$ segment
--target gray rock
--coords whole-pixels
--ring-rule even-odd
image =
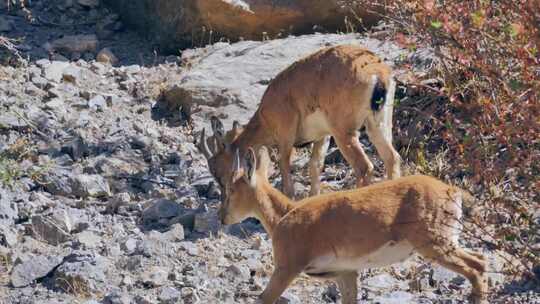
[[[177,242],[183,240],[184,240],[185,236],[184,228],[181,224],[177,223],[178,224],[173,224],[169,230],[167,232],[163,233],[165,239],[170,241],[173,242]]]
[[[246,265],[238,264],[233,264],[226,268],[225,275],[233,280],[236,280],[245,281],[249,280],[251,276],[250,274],[250,270]]]
[[[177,289],[173,287],[167,287],[169,286],[161,288],[158,292],[158,297],[159,303],[164,304],[172,304],[177,303],[181,300],[182,296],[182,293]]]
[[[52,219],[41,215],[37,215],[32,217],[31,221],[32,223],[32,231],[35,237],[44,241],[52,245],[57,245],[67,241],[70,239],[70,235],[68,231],[65,230]]]
[[[44,78],[48,80],[56,82],[60,82],[61,81],[63,76],[63,72],[66,68],[70,66],[69,62],[56,61],[52,61],[49,65],[45,66],[42,73]]]
[[[137,247],[136,252],[146,257],[167,256],[173,255],[176,250],[176,245],[166,238],[165,238],[163,234],[156,231],[152,231],[147,234],[144,237],[141,241],[137,243]]]
[[[409,281],[409,284],[410,290],[420,292],[425,292],[433,289],[433,286],[431,286],[431,281],[428,275],[417,274],[413,279]]]
[[[141,71],[141,67],[138,65],[130,65],[123,68],[124,74],[125,75],[129,75],[139,73]]]
[[[115,107],[121,104],[122,103],[122,99],[120,96],[116,95],[112,94],[114,95],[104,95],[108,107]]]
[[[207,212],[197,213],[195,214],[194,223],[194,231],[205,233],[214,232],[218,231],[221,226],[219,218],[216,210],[208,210]]]
[[[183,210],[180,204],[176,203],[176,202],[164,199],[159,199],[151,203],[149,207],[144,210],[142,214],[142,219],[145,224],[158,223],[166,223],[168,220],[180,215]]]
[[[9,192],[0,188],[0,225],[11,226],[13,225],[15,221],[19,216],[18,205],[14,202],[14,198],[10,194]]]
[[[366,287],[366,288],[374,290],[383,289],[391,289],[397,287],[404,289],[408,288],[406,282],[400,281],[395,278],[391,275],[387,273],[382,273],[368,278],[362,281],[362,286]]]
[[[276,304],[301,304],[302,302],[299,297],[295,295],[290,292],[284,292],[276,302]]]
[[[246,263],[249,268],[249,270],[254,272],[258,274],[262,273],[264,270],[264,266],[260,259],[250,258],[249,258]]]
[[[36,97],[45,93],[44,91],[39,88],[33,83],[28,83],[25,85],[24,92],[30,96]]]
[[[135,282],[133,280],[131,276],[127,275],[125,275],[122,280],[122,285],[127,286],[129,287],[134,285]]]
[[[23,130],[29,127],[28,123],[22,118],[14,113],[8,112],[2,112],[0,115],[0,130],[3,129]]]
[[[324,291],[322,295],[324,301],[325,300],[327,302],[337,302],[337,300],[339,297],[339,292],[336,284],[330,284],[326,290]]]
[[[404,291],[392,291],[394,292],[386,293],[383,295],[376,297],[373,299],[373,303],[384,304],[393,304],[412,303],[414,298],[414,295],[408,292]]]
[[[141,274],[141,280],[143,284],[153,287],[157,287],[165,285],[168,281],[168,271],[163,267],[154,266],[149,269]]]
[[[137,246],[137,240],[133,238],[129,238],[122,243],[121,242],[120,248],[125,252],[128,254],[130,254],[134,252],[136,250]]]
[[[59,256],[48,256],[38,255],[31,257],[26,261],[16,265],[12,270],[10,279],[13,287],[23,287],[27,286],[31,284],[36,280],[42,278],[46,276],[56,267],[62,263],[63,257]]]
[[[132,303],[132,299],[128,294],[118,291],[114,291],[103,298],[102,303],[105,304],[130,304]]]
[[[7,19],[5,15],[1,15],[3,16],[0,16],[0,32],[10,32],[13,28],[13,26],[11,22]]]
[[[103,63],[104,62],[94,61],[96,62],[92,62],[89,68],[97,74],[100,75],[106,74],[105,73],[111,68]],[[96,56],[96,60],[98,59]]]
[[[97,36],[92,34],[93,35],[77,35],[65,36],[52,42],[43,47],[49,51],[55,51],[67,54],[79,53],[80,54],[87,52],[95,52],[97,49],[98,41]]]
[[[64,114],[67,113],[63,99],[59,98],[53,98],[45,103],[45,109],[54,111],[56,113],[60,113]]]
[[[81,69],[78,67],[71,65],[62,71],[62,77],[64,81],[70,82],[76,84],[80,81],[81,75]]]
[[[56,85],[52,85],[47,88],[47,97],[52,98],[62,97],[63,95],[63,91],[59,89],[60,88]]]
[[[46,78],[42,77],[39,75],[34,75],[36,76],[32,76],[31,80],[34,85],[40,89],[44,90],[45,89],[46,89],[49,83],[49,82]]]
[[[95,8],[99,6],[100,4],[100,0],[77,0],[77,3],[82,6],[91,8]]]
[[[504,257],[501,253],[495,252],[497,253],[487,255],[488,269],[487,278],[488,276],[488,282],[489,286],[494,287],[503,284],[505,281],[506,277],[504,269],[508,262],[506,261],[513,261],[513,257]]]
[[[35,65],[40,68],[44,68],[52,63],[51,62],[49,59],[42,58],[44,59],[40,59],[36,61],[35,60]]]
[[[97,22],[96,27],[96,33],[100,39],[105,39],[109,38],[113,35],[116,30],[121,28],[121,24],[120,27],[117,26],[118,22],[117,23],[118,16],[114,14],[106,16]],[[109,53],[108,55],[112,54],[109,49]]]
[[[107,258],[94,253],[77,253],[65,258],[64,263],[57,268],[54,274],[54,281],[56,286],[69,293],[84,292],[94,292],[103,288],[105,284],[112,284],[113,278],[111,277],[112,273],[107,274],[108,269],[109,270],[113,271],[114,267]],[[73,290],[75,286],[77,290]]]
[[[75,235],[75,241],[84,249],[89,249],[96,248],[102,243],[102,239],[100,236],[93,232],[88,230],[82,232]]]
[[[465,279],[454,272],[440,266],[437,266],[433,268],[433,272],[432,273],[431,278],[435,283],[436,284],[446,284],[451,283],[457,285],[462,285],[465,281]]]
[[[50,198],[50,194],[46,192],[43,192],[33,191],[30,196],[30,200],[35,203],[42,208],[46,209],[51,208],[55,205],[55,201],[54,200]]]
[[[147,136],[139,135],[137,136],[133,136],[130,141],[130,144],[133,149],[144,149],[152,146],[152,142],[153,142],[151,138]]]
[[[135,304],[153,304],[156,302],[154,301],[153,301],[149,295],[138,295],[134,297]]]
[[[125,206],[129,204],[131,200],[130,194],[127,192],[116,193],[110,200],[106,208],[106,212],[110,214],[112,214],[116,213],[121,206]]]
[[[91,109],[96,110],[102,111],[107,107],[107,103],[105,98],[101,95],[97,95],[93,97],[88,101],[88,105]]]
[[[181,248],[186,251],[189,255],[194,256],[198,256],[199,254],[199,250],[198,245],[192,242],[185,241],[180,243],[180,248]]]
[[[13,247],[17,244],[18,240],[18,236],[16,231],[10,227],[8,226],[0,225],[0,245],[8,247]]]
[[[110,187],[106,179],[99,175],[86,175],[82,174],[74,177],[73,180],[73,194],[77,196],[85,198],[88,197],[107,197],[111,195]]]
[[[71,139],[70,139],[62,144],[61,151],[62,153],[66,153],[74,160],[78,160],[90,154],[90,149],[88,144],[86,140],[80,135],[78,135]]]
[[[74,0],[62,0],[64,1],[59,1],[58,8],[62,10],[65,10],[73,7],[74,3]]]
[[[52,220],[56,225],[65,231],[69,233],[74,229],[74,225],[72,219],[66,210],[62,209],[55,209],[49,216],[48,218]]]
[[[42,177],[45,188],[48,192],[54,195],[59,195],[68,196],[72,194],[72,182],[70,178],[69,179],[70,172],[57,167],[53,167],[48,173],[43,175]]]

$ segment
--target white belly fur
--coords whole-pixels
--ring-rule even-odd
[[[396,263],[405,261],[415,252],[413,246],[407,241],[402,241],[397,243],[387,243],[376,250],[366,255],[359,257],[338,257],[332,254],[319,257],[312,261],[306,269],[306,272],[311,273],[321,273],[345,271],[356,270],[360,270],[370,268],[384,267]]]
[[[306,142],[318,140],[325,136],[330,134],[330,127],[328,123],[327,119],[324,113],[318,110],[311,114],[306,117],[302,126],[302,139]]]

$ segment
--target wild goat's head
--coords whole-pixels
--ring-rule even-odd
[[[235,150],[231,178],[225,187],[225,194],[219,212],[219,216],[223,224],[227,225],[237,223],[249,217],[254,216],[254,203],[257,199],[257,188],[262,185],[268,182],[268,172],[270,164],[270,160],[267,148],[262,145],[256,153],[252,148],[248,148],[246,153],[241,158],[239,149]]]
[[[213,132],[213,135],[209,137],[206,136],[206,129],[202,130],[200,137],[197,143],[198,148],[206,158],[208,162],[209,169],[212,174],[218,183],[223,197],[225,194],[225,187],[231,179],[233,172],[232,166],[234,159],[233,143],[238,136],[243,132],[243,127],[241,127],[238,121],[233,121],[233,128],[225,133],[223,123],[215,116],[211,116],[211,124]]]

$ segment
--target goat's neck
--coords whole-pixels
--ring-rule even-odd
[[[249,147],[256,149],[262,145],[269,145],[273,144],[270,130],[268,130],[264,123],[264,120],[258,111],[254,116],[248,123],[245,127],[243,132],[238,136],[233,145],[240,149],[243,153]]]
[[[294,206],[292,201],[278,190],[272,187],[269,183],[264,183],[256,192],[258,205],[259,205],[255,213],[256,216],[261,222],[268,234],[272,236],[275,228],[283,216],[285,216]]]

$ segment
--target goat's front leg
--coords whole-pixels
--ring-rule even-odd
[[[310,171],[311,185],[310,196],[312,196],[320,194],[320,176],[324,163],[326,152],[329,146],[330,136],[325,136],[324,138],[318,141],[314,142],[312,150],[312,155],[309,164]]]
[[[295,148],[291,145],[286,145],[288,146],[283,146],[279,148],[280,154],[280,169],[282,177],[282,189],[285,194],[292,199],[294,199],[295,192],[291,174],[291,164],[292,156]]]
[[[298,274],[299,273],[283,268],[276,268],[273,273],[270,279],[269,283],[261,295],[260,300],[257,302],[264,304],[274,304],[281,295]]]
[[[358,273],[354,271],[349,272],[345,272],[340,274],[336,279],[339,288],[342,296],[342,304],[357,304],[357,281]]]

